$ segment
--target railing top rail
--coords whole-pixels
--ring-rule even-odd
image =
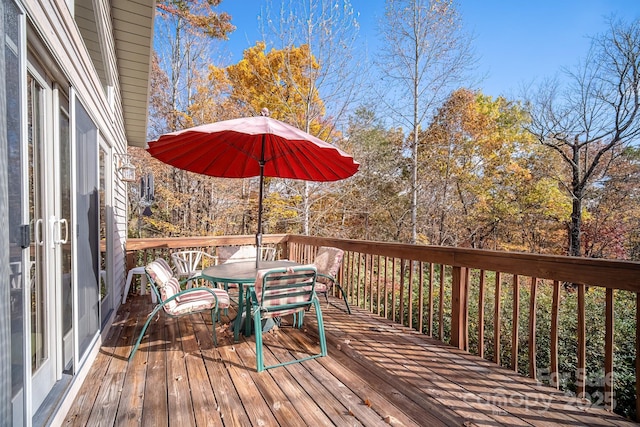
[[[154,238],[128,239],[126,245],[126,251],[133,251],[156,248],[168,248],[173,249],[187,247],[199,247],[252,244],[255,243],[255,235],[236,235],[234,236],[207,236],[185,237]],[[278,244],[284,242],[288,236],[284,234],[271,234],[267,235],[263,235],[262,244]]]
[[[306,244],[317,246],[335,246],[347,251],[454,266],[514,274],[552,280],[640,292],[640,262],[588,258],[500,251],[438,246],[415,245],[398,243],[339,239],[292,235],[288,235],[287,242]]]
[[[314,246],[335,246],[347,251],[379,256],[417,261],[520,275],[552,280],[640,292],[640,262],[524,253],[439,246],[416,245],[386,242],[340,239],[298,235],[270,234],[263,236],[263,243],[272,244],[295,243]],[[252,244],[256,241],[254,235],[181,237],[169,238],[128,239],[126,247],[128,251],[132,251],[156,248],[176,248]]]

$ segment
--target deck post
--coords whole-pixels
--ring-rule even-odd
[[[290,253],[289,255],[290,250],[290,246],[288,240],[285,239],[285,240],[280,243],[282,251],[281,254],[281,258],[284,259],[290,259]]]
[[[467,272],[467,268],[455,266],[452,269],[452,287],[451,344],[456,347],[463,350],[468,350],[468,346],[466,330],[468,311]]]

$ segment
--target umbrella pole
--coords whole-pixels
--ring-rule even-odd
[[[263,173],[264,167],[264,162],[261,162],[260,167],[259,190],[258,218],[257,222],[258,222],[256,237],[256,268],[259,268],[260,254],[260,249],[262,245],[262,220],[263,198],[263,185],[264,177]]]
[[[264,171],[265,161],[264,157],[265,145],[265,136],[263,133],[262,138],[261,157],[259,163],[260,172],[259,181],[259,193],[258,216],[258,220],[256,238],[256,268],[259,268],[260,255],[262,243],[262,217],[263,203]]]

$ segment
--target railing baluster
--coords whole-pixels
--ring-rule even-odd
[[[400,271],[399,280],[400,280],[399,285],[400,286],[398,300],[399,305],[398,314],[398,320],[400,324],[405,324],[404,319],[405,315],[404,311],[405,307],[405,287],[406,283],[405,278],[406,260],[400,258],[399,267]]]
[[[417,328],[419,332],[424,333],[423,327],[424,305],[423,301],[424,301],[424,262],[418,262],[419,267],[418,290],[418,328]]]
[[[445,290],[444,292],[445,284],[445,268],[444,264],[440,264],[440,271],[439,306],[439,339],[444,342],[444,298]]]
[[[363,254],[360,252],[358,252],[357,259],[357,275],[355,284],[356,298],[356,302],[357,306],[361,306],[360,290],[361,286],[360,286],[362,275],[362,258]]]
[[[551,364],[550,369],[550,385],[558,389],[560,384],[558,369],[558,335],[559,313],[559,301],[560,283],[556,279],[553,283],[553,289],[552,308],[551,321],[550,360]]]
[[[537,369],[536,354],[537,350],[536,343],[536,312],[537,308],[536,304],[537,288],[537,278],[531,277],[531,285],[529,307],[529,338],[528,342],[529,360],[529,376],[535,380],[537,377]]]
[[[463,305],[464,313],[463,311],[464,329],[464,341],[465,345],[464,349],[469,352],[469,303],[471,283],[471,268],[465,268],[465,275],[463,283],[464,285],[464,300]]]
[[[408,310],[408,327],[413,329],[413,291],[414,269],[414,265],[412,260],[408,260],[409,276],[408,281],[407,292],[407,296],[408,302],[407,300]]]
[[[513,275],[513,290],[512,323],[511,362],[511,368],[518,373],[519,340],[519,319],[520,315],[519,298],[520,289],[519,284],[519,276],[516,274]]]
[[[433,335],[433,317],[434,315],[433,308],[434,296],[433,298],[434,286],[433,278],[434,276],[434,264],[429,262],[429,306],[428,311],[429,315],[428,320],[428,335],[432,337]]]
[[[501,273],[496,271],[495,276],[495,286],[494,309],[494,363],[501,365],[501,296]]]
[[[585,284],[577,284],[578,296],[577,331],[578,339],[578,363],[576,375],[577,377],[577,393],[579,397],[584,397],[586,390],[586,339],[585,294]]]
[[[479,275],[479,284],[478,307],[478,353],[481,358],[484,358],[484,311],[485,291],[484,287],[485,281],[485,270],[480,270]]]
[[[370,295],[371,280],[370,280],[372,268],[372,258],[369,254],[365,254],[365,272],[364,274],[365,278],[365,282],[363,286],[364,292],[364,297],[363,306],[366,310],[369,305],[369,311],[371,311],[371,302]]]
[[[391,299],[392,315],[391,320],[395,321],[396,319],[396,293],[397,295],[396,288],[396,258],[394,257],[392,261],[392,300]]]
[[[376,315],[380,315],[381,311],[380,306],[381,301],[380,294],[380,283],[382,271],[381,264],[381,256],[377,255],[376,259],[377,265],[377,269],[376,290]]]
[[[354,289],[354,277],[355,271],[354,267],[355,253],[353,252],[349,252],[349,273],[348,277],[349,281],[348,286],[349,290],[347,291],[350,298],[349,298],[353,303],[354,299],[353,293]]]
[[[613,383],[614,376],[613,372],[614,364],[614,289],[606,289],[605,325],[605,365],[604,388],[604,401],[605,409],[613,412],[614,406],[614,381]]]

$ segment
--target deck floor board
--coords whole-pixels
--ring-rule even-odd
[[[255,338],[242,336],[235,344],[228,323],[235,314],[232,310],[217,323],[218,347],[213,345],[210,316],[199,314],[171,320],[162,315],[153,320],[134,359],[128,363],[129,353],[152,306],[148,296],[134,296],[121,307],[100,351],[65,420],[64,426],[98,425],[131,426],[252,426],[349,425],[376,426],[393,425],[414,426],[589,426],[638,425],[601,409],[586,406],[584,402],[504,368],[357,308],[348,316],[339,301],[322,307],[329,352],[328,356],[256,373]],[[320,350],[314,315],[305,316],[305,327],[298,331],[286,325],[263,335],[265,363],[279,362]]]

